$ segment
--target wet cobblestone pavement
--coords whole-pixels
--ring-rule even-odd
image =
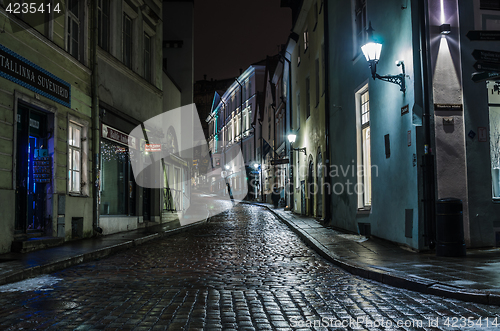
[[[105,259],[79,265],[50,275],[55,283],[32,291],[0,293],[0,330],[33,330],[38,329],[61,330],[293,330],[299,329],[436,330],[500,330],[500,307],[468,303],[399,289],[369,281],[351,275],[327,262],[302,243],[299,238],[265,209],[249,205],[239,205],[213,218],[205,226],[129,249]]]

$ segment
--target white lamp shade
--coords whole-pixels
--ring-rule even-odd
[[[294,143],[296,139],[296,135],[294,134],[289,134],[288,137],[288,141],[293,144]]]
[[[380,58],[381,48],[382,50],[382,44],[373,42],[369,42],[361,47],[363,53],[367,61],[374,61],[378,62]]]

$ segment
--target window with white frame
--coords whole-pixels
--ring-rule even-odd
[[[367,86],[366,86],[357,93],[356,93],[358,109],[358,116],[356,116],[359,122],[358,126],[358,169],[362,169],[362,171],[358,171],[358,183],[363,184],[358,186],[363,188],[357,191],[360,193],[358,207],[362,209],[369,209],[372,203],[371,186],[371,172],[372,168],[371,161],[371,150],[370,127],[370,119],[369,92]]]
[[[300,116],[301,112],[300,97],[300,92],[297,92],[297,101],[296,118],[296,129],[299,129],[300,127]]]
[[[310,96],[310,79],[308,76],[306,79],[306,115],[306,119],[310,117],[310,105],[311,101]]]
[[[320,59],[316,58],[315,63],[315,98],[316,108],[319,104],[320,90],[320,77],[319,64],[319,60]]]
[[[303,34],[304,51],[304,53],[308,50],[309,46],[309,34],[308,29],[306,29]]]
[[[301,49],[300,45],[301,44],[297,45],[298,49],[297,58],[297,66],[299,66],[301,62]]]
[[[326,93],[325,92],[326,84],[326,73],[325,54],[325,50],[324,43],[322,43],[321,46],[321,53],[322,61],[321,59],[322,65],[322,71],[321,69],[322,75],[322,94]]]
[[[104,51],[109,51],[110,26],[110,0],[98,0],[98,44]]]
[[[83,7],[79,0],[68,0],[67,7],[67,27],[66,48],[69,53],[78,60],[83,60],[81,54],[83,48],[81,44],[82,39],[81,35],[82,31],[82,27]]]
[[[151,37],[146,33],[144,33],[144,78],[151,83],[152,79],[151,59],[152,55],[151,42]]]
[[[355,48],[354,51],[356,55],[361,51],[361,46],[365,43],[366,39],[367,20],[366,7],[366,0],[354,0],[355,4],[354,9],[355,31],[355,37],[354,35],[355,40],[354,44]]]
[[[68,191],[71,193],[81,194],[82,170],[82,126],[76,124],[70,121],[69,126],[68,149]]]
[[[133,24],[132,20],[128,15],[124,13],[123,18],[123,62],[127,67],[132,68],[132,24]]]

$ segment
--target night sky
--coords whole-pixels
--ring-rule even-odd
[[[244,70],[252,63],[262,60],[268,55],[278,54],[278,45],[286,43],[291,29],[291,8],[280,8],[280,0],[194,0],[194,76],[195,81],[203,79],[205,73],[208,80],[230,78],[238,76],[240,68]]]

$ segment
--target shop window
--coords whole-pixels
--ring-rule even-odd
[[[492,176],[493,186],[492,184],[493,192],[493,198],[500,199],[500,107],[490,107],[490,142],[491,162]]]
[[[358,207],[361,209],[370,209],[372,196],[371,183],[371,151],[370,128],[370,118],[369,95],[367,87],[365,87],[357,93],[356,92],[358,112],[357,118],[359,123],[357,126],[358,130],[358,184],[359,200]]]
[[[101,196],[100,211],[101,215],[135,215],[135,184],[130,163],[129,148],[125,146],[103,139],[101,142]]]
[[[490,125],[489,129],[490,133],[490,152],[491,160],[492,182],[492,195],[494,200],[500,200],[500,84],[492,81],[487,82],[488,90],[489,114],[489,119]],[[486,128],[482,128],[478,133],[478,139],[482,142],[487,140]]]

